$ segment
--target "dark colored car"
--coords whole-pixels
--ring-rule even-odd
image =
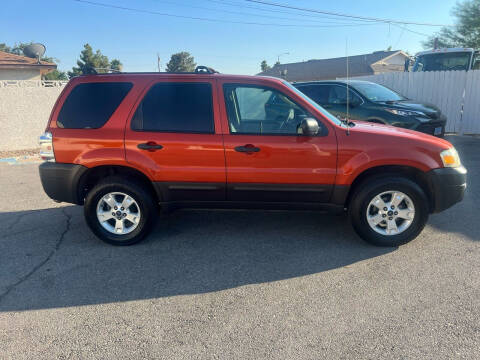
[[[370,82],[351,79],[348,83],[349,91],[349,119],[381,123],[418,131],[436,136],[443,137],[445,130],[446,118],[436,106],[413,101],[384,86]],[[330,112],[341,119],[347,118],[347,81],[340,81],[322,81],[295,83],[293,85]]]

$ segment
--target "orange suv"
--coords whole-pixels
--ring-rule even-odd
[[[441,211],[462,200],[466,185],[466,172],[453,146],[447,141],[409,130],[358,121],[340,121],[287,82],[276,78],[248,76],[222,75],[202,66],[194,73],[130,73],[80,76],[71,80],[59,97],[52,111],[46,131],[40,138],[41,155],[45,162],[40,165],[40,176],[45,192],[54,200],[84,205],[84,214],[89,227],[101,239],[114,245],[129,245],[137,242],[147,235],[155,222],[160,207],[304,209],[326,209],[339,212],[346,210],[357,233],[368,242],[383,246],[396,246],[410,241],[422,231],[430,213]]]

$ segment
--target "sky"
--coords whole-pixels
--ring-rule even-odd
[[[17,0],[2,2],[2,20],[0,24],[0,43],[37,42],[45,44],[47,49],[46,55],[58,59],[59,70],[69,70],[74,66],[85,43],[89,43],[95,50],[99,49],[111,59],[118,58],[123,64],[123,71],[157,71],[157,52],[160,56],[162,72],[172,53],[187,51],[193,55],[197,64],[210,66],[223,73],[242,74],[254,74],[260,72],[260,62],[265,59],[271,66],[279,58],[282,63],[297,62],[312,59],[318,59],[362,54],[391,48],[407,51],[412,54],[423,49],[421,42],[428,37],[410,31],[431,35],[440,28],[431,26],[405,25],[406,30],[394,25],[383,23],[373,23],[253,3],[245,0],[91,0],[92,2],[143,10],[150,13],[114,8],[109,8],[72,0]],[[454,22],[450,12],[457,0],[406,0],[396,1],[374,0],[336,0],[332,1],[308,0],[264,0],[270,2],[304,8],[362,16],[423,23],[450,24]],[[174,16],[196,17],[215,21],[188,19]],[[173,15],[164,16],[158,13]]]

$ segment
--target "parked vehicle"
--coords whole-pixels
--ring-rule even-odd
[[[348,115],[352,119],[391,125],[398,127],[414,130],[437,136],[444,137],[446,118],[437,107],[433,105],[420,103],[410,100],[405,97],[386,87],[375,83],[357,80],[338,81],[319,81],[294,83],[293,85],[334,115],[342,119],[346,118],[348,109]],[[347,109],[347,83],[349,88],[348,105]]]
[[[480,69],[480,52],[471,48],[442,48],[424,51],[417,53],[413,59],[407,59],[405,66],[405,71],[421,72],[424,71],[461,71],[476,70]],[[410,66],[413,60],[413,66]]]
[[[83,205],[87,224],[100,239],[115,245],[130,245],[142,239],[157,221],[159,207],[195,207],[299,209],[325,209],[342,212],[346,209],[355,229],[362,238],[376,245],[394,246],[409,242],[422,231],[430,213],[441,211],[462,200],[466,184],[466,172],[453,146],[447,141],[407,130],[363,122],[341,122],[284,80],[274,78],[226,75],[210,72],[181,74],[146,73],[89,75],[74,78],[68,83],[54,106],[45,133],[41,137],[41,156],[46,160],[39,168],[44,191],[54,200]],[[269,119],[269,108],[273,95],[284,100],[288,109]]]

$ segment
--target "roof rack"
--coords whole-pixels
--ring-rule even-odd
[[[100,73],[97,71],[102,70],[107,71],[107,73],[113,73],[117,74],[122,72],[121,71],[116,69],[108,68],[93,68],[93,69],[95,72],[95,74],[106,74],[104,73]]]
[[[194,71],[194,73],[206,73],[210,74],[219,73],[219,72],[210,67],[204,66],[197,66]]]
[[[160,74],[214,74],[219,72],[210,67],[204,66],[197,66],[193,72],[123,72],[115,69],[107,68],[92,68],[95,72],[91,74],[82,74],[78,76],[102,75],[107,75],[130,74],[153,74],[151,75]],[[101,73],[97,70],[103,70],[108,72]]]

